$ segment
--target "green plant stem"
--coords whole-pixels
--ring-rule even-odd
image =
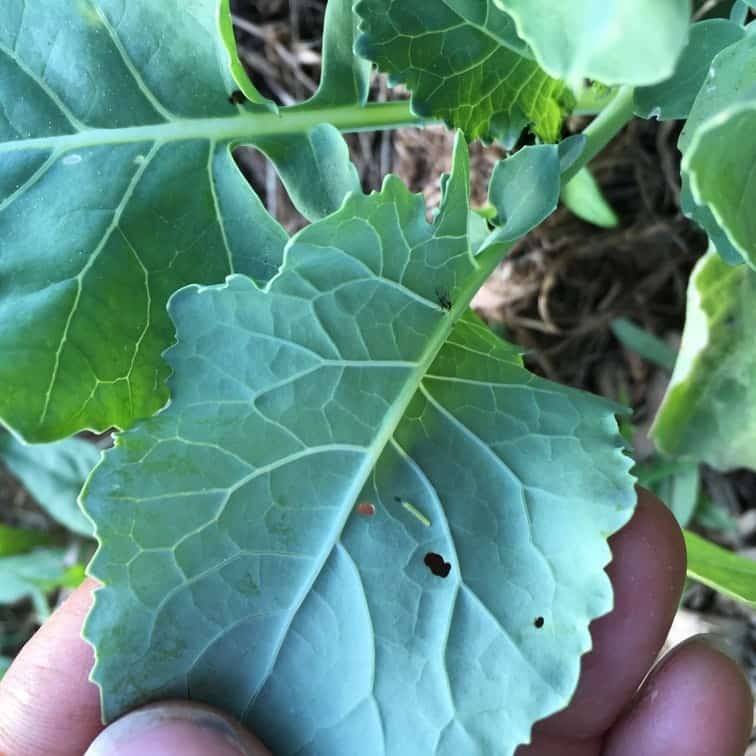
[[[57,136],[14,140],[0,144],[0,153],[32,149],[55,149],[68,150],[103,144],[148,143],[200,139],[237,144],[253,143],[259,138],[291,133],[303,133],[320,124],[328,123],[343,132],[373,131],[424,125],[437,122],[412,114],[409,101],[401,100],[382,103],[372,103],[363,107],[354,105],[322,107],[302,105],[281,108],[278,112],[264,111],[248,111],[224,118],[176,119],[162,123],[133,127],[82,130],[76,133]]]
[[[562,185],[564,186],[602,150],[622,129],[634,117],[634,89],[630,87],[622,87],[611,102],[583,132],[587,140],[584,150],[576,162],[562,175]]]
[[[420,117],[412,112],[409,100],[398,100],[389,102],[375,103],[370,103],[362,107],[351,106],[324,110],[310,111],[310,113],[317,113],[322,122],[328,122],[343,132],[375,131],[408,127],[421,127],[427,125],[440,123],[439,120]],[[280,110],[284,114],[291,116],[298,112],[297,106]],[[328,119],[328,111],[332,111],[332,119]]]

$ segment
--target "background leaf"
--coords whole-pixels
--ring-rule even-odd
[[[756,267],[756,235],[749,210],[753,203],[756,189],[748,169],[756,162],[756,146],[752,134],[753,111],[756,106],[756,35],[751,34],[726,48],[715,57],[677,145],[683,154],[682,177],[682,207],[684,212],[704,228],[718,252],[732,265],[744,261]]]
[[[745,32],[742,26],[725,19],[709,19],[691,25],[690,37],[671,77],[653,86],[640,87],[635,90],[635,106],[637,115],[644,118],[656,118],[660,120],[683,119],[687,118],[705,81],[714,57],[725,48],[744,38]]]
[[[652,435],[659,448],[667,454],[703,462],[724,470],[740,467],[756,468],[756,384],[752,378],[756,373],[756,353],[753,348],[753,332],[756,327],[756,273],[745,266],[731,267],[711,251],[696,266],[689,287],[686,321],[679,358],[669,387],[652,429]]]
[[[700,495],[700,479],[698,463],[660,459],[656,457],[643,464],[636,465],[634,472],[638,479],[638,484],[653,491],[668,507],[672,511],[681,527],[685,527],[691,522],[698,506]]]
[[[580,656],[590,645],[588,623],[611,608],[607,537],[630,518],[635,498],[612,407],[598,399],[548,383],[524,371],[518,353],[466,312],[469,300],[501,256],[502,246],[473,258],[468,240],[468,167],[464,148],[458,144],[451,178],[444,180],[444,203],[430,227],[422,201],[390,177],[379,194],[351,196],[339,212],[302,230],[289,244],[281,273],[262,292],[241,276],[221,287],[183,289],[171,302],[179,340],[170,353],[172,402],[161,414],[122,434],[90,480],[85,500],[102,544],[91,570],[103,583],[84,632],[99,650],[94,678],[102,686],[107,719],[155,696],[186,695],[219,704],[255,728],[276,753],[463,753],[512,754],[536,720],[566,705],[578,679]]]
[[[218,19],[220,35],[225,47],[228,65],[231,75],[239,89],[246,99],[255,104],[260,105],[273,112],[277,111],[277,107],[274,102],[262,96],[252,83],[242,63],[237,54],[235,33],[231,15],[230,0],[215,0],[219,7]]]
[[[621,84],[644,85],[662,81],[673,73],[676,61],[686,42],[691,10],[690,0],[605,0],[599,4],[591,0],[540,0],[536,11],[531,0],[494,0],[496,6],[507,13],[514,19],[519,36],[529,44],[538,62],[553,77],[566,81],[576,88],[585,79],[595,79],[607,85]]]
[[[684,535],[688,557],[688,576],[737,600],[756,608],[756,561],[750,560],[724,549],[689,531],[685,531]]]
[[[418,4],[413,0],[359,0],[355,9],[361,20],[357,50],[391,77],[392,81],[405,83],[412,92],[412,107],[418,115],[442,118],[451,126],[463,129],[468,138],[499,138],[508,143],[529,124],[534,132],[547,142],[557,141],[565,111],[574,103],[574,98],[562,83],[546,75],[531,58],[525,44],[517,38],[512,20],[489,0],[450,0],[444,3]]]
[[[730,15],[730,19],[739,24],[745,24],[748,18],[749,8],[754,8],[756,6],[752,0],[734,0]]]
[[[561,167],[559,149],[553,145],[536,145],[524,147],[509,158],[498,162],[492,173],[489,189],[489,201],[496,211],[493,222],[496,227],[477,254],[495,244],[509,243],[523,236],[542,222],[555,210],[558,203]]]
[[[698,205],[704,205],[726,234],[728,240],[752,268],[756,268],[756,227],[752,210],[756,203],[756,88],[752,99],[732,106],[701,126],[697,132],[684,157],[683,170],[687,175],[692,195]]]
[[[356,168],[350,160],[348,147],[340,131],[329,124],[322,124],[313,128],[306,134],[294,138],[290,135],[272,136],[257,140],[257,146],[274,164],[297,210],[310,221],[322,218],[338,210],[349,192],[361,192],[360,179]]]
[[[94,444],[77,439],[70,439],[48,444],[28,445],[16,439],[9,433],[0,433],[0,458],[8,468],[24,485],[40,505],[51,517],[74,533],[88,537],[92,537],[92,526],[79,508],[77,498],[86,479],[100,458],[100,452]]]
[[[37,531],[7,526],[0,523],[0,557],[12,556],[29,551],[35,547],[49,545],[52,540],[49,535]]]
[[[626,318],[615,318],[610,325],[613,334],[624,346],[635,352],[643,359],[668,371],[673,371],[677,360],[677,351],[665,342]]]
[[[274,164],[297,210],[308,220],[318,220],[339,209],[348,193],[362,191],[357,170],[351,161],[348,147],[340,131],[329,124],[323,123],[298,136],[288,133],[272,135],[256,141],[256,145]],[[318,89],[303,108],[320,108],[344,105],[364,106],[369,90],[370,62],[356,56],[353,49],[356,21],[352,8],[352,0],[330,0],[326,7],[323,37],[323,58],[321,80]]]
[[[31,599],[39,620],[43,621],[50,615],[46,594],[60,587],[73,587],[70,570],[65,566],[63,550],[39,548],[29,553],[0,559],[0,604],[12,604],[27,598]],[[79,577],[83,579],[83,571],[80,567],[77,572]]]
[[[605,228],[614,228],[620,223],[616,214],[603,195],[600,188],[593,177],[588,168],[583,168],[562,188],[561,199],[564,204],[573,214],[591,224]]]
[[[371,66],[369,62],[356,55],[354,51],[357,18],[353,11],[353,0],[329,0],[326,6],[322,47],[323,56],[321,78],[317,91],[307,103],[311,105],[326,106],[355,104],[364,105],[368,97]]]

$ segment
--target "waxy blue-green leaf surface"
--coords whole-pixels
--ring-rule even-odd
[[[523,148],[507,159],[499,161],[494,167],[489,186],[489,201],[498,213],[493,220],[495,229],[481,247],[481,251],[495,244],[510,243],[523,236],[537,226],[555,210],[559,201],[560,178],[564,161],[559,148],[554,145],[536,145]]]
[[[698,263],[689,285],[686,321],[680,353],[669,388],[652,430],[653,437],[660,449],[670,455],[708,464],[724,470],[742,467],[756,468],[756,351],[753,347],[753,334],[756,327],[756,272],[746,266],[731,267],[712,250]]]
[[[753,0],[734,0],[730,15],[730,19],[739,24],[745,24],[748,18],[749,13],[749,9],[756,8],[756,2]]]
[[[0,432],[0,459],[23,484],[45,511],[55,520],[73,532],[83,536],[92,536],[92,526],[78,507],[77,499],[86,479],[98,461],[101,453],[94,444],[79,439],[73,438],[47,444],[28,445],[15,438],[9,433]]]
[[[444,2],[418,3],[414,0],[359,0],[355,9],[361,20],[357,50],[397,82],[405,83],[412,93],[412,107],[419,115],[442,118],[450,125],[464,130],[468,138],[498,138],[508,142],[527,125],[545,141],[557,141],[565,112],[574,102],[572,95],[562,83],[549,77],[532,58],[526,45],[517,37],[512,20],[490,0],[448,0]]]
[[[727,248],[733,247],[752,268],[756,268],[756,219],[753,210],[756,205],[756,88],[753,88],[750,99],[733,105],[699,127],[683,159],[683,169],[692,196],[699,207],[703,206],[726,236]],[[711,234],[715,244],[724,244],[720,235]]]
[[[756,227],[752,210],[756,202],[756,62],[756,34],[750,33],[718,54],[714,59],[679,140],[679,148],[683,154],[682,173],[682,208],[687,215],[698,222],[709,235],[717,251],[731,264],[745,262],[756,268]]]
[[[292,201],[301,214],[309,220],[316,220],[338,210],[348,193],[361,191],[358,171],[351,161],[348,148],[340,132],[331,125],[323,123],[316,126],[301,134],[293,135],[289,133],[275,134],[256,140],[256,145],[274,163]],[[352,9],[352,0],[329,0],[325,15],[321,81],[315,94],[304,104],[302,108],[345,106],[362,107],[366,101],[369,89],[370,63],[353,52],[356,18]]]
[[[281,157],[277,164],[296,201],[309,195],[308,216],[318,217],[337,208],[348,191],[359,189],[343,140],[318,114],[347,97],[360,105],[366,90],[366,68],[328,33],[326,71],[317,100],[291,114],[280,112],[253,89],[237,58],[226,0],[6,0],[0,13],[0,353],[0,419],[29,441],[47,441],[64,437],[84,428],[129,427],[135,419],[151,415],[167,402],[166,367],[160,355],[174,337],[165,304],[172,293],[187,283],[218,283],[236,271],[264,283],[277,271],[288,236],[266,211],[233,162],[232,146],[274,137],[299,158],[294,164]],[[330,25],[339,28],[354,23],[348,2],[339,0],[329,12]],[[319,154],[307,160],[299,145],[314,144]],[[239,87],[250,101],[235,105]]]
[[[720,52],[744,37],[745,31],[741,26],[727,19],[709,19],[695,24],[691,27],[689,40],[679,59],[673,76],[655,85],[637,88],[634,93],[636,114],[644,118],[656,118],[660,120],[681,119],[687,118],[708,74],[713,58]]]
[[[469,206],[466,151],[459,144],[441,209],[429,226],[422,200],[390,176],[379,194],[351,196],[339,212],[302,230],[287,246],[283,269],[262,291],[241,275],[218,287],[190,287],[173,296],[170,307],[179,339],[166,357],[173,370],[170,406],[121,435],[91,478],[84,499],[102,544],[90,571],[103,582],[84,633],[98,650],[93,679],[101,686],[106,720],[155,697],[187,696],[221,706],[252,727],[278,756],[289,754],[508,756],[528,738],[533,722],[567,705],[577,682],[581,654],[590,647],[589,622],[612,606],[606,538],[628,521],[635,498],[611,404],[534,377],[523,368],[519,355],[468,312],[468,303],[504,252],[501,244],[473,257],[468,238]]]
[[[370,62],[356,55],[354,49],[356,34],[357,17],[353,11],[353,0],[329,0],[326,5],[322,46],[322,64],[321,79],[317,90],[307,103],[328,106],[340,105],[365,104],[369,92],[371,67]]]
[[[585,79],[595,79],[605,84],[647,85],[662,81],[673,73],[677,59],[686,42],[691,10],[690,0],[552,0],[493,0],[495,6],[509,14],[516,24],[517,33],[531,48],[535,58],[547,73],[576,87]]]

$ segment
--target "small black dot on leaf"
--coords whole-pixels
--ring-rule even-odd
[[[453,304],[447,292],[443,291],[445,290],[436,289],[436,295],[438,303],[442,310],[447,311],[452,309]]]
[[[451,570],[451,565],[439,554],[432,552],[425,554],[424,563],[434,575],[445,579],[449,574]]]
[[[544,626],[545,622],[544,618],[541,615],[534,620],[534,625],[537,629],[541,629]]]

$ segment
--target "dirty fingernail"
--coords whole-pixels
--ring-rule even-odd
[[[269,752],[250,734],[230,719],[210,708],[201,705],[176,702],[149,706],[130,713],[108,727],[99,735],[86,752],[85,756],[172,756],[179,754],[185,756],[270,756]]]

